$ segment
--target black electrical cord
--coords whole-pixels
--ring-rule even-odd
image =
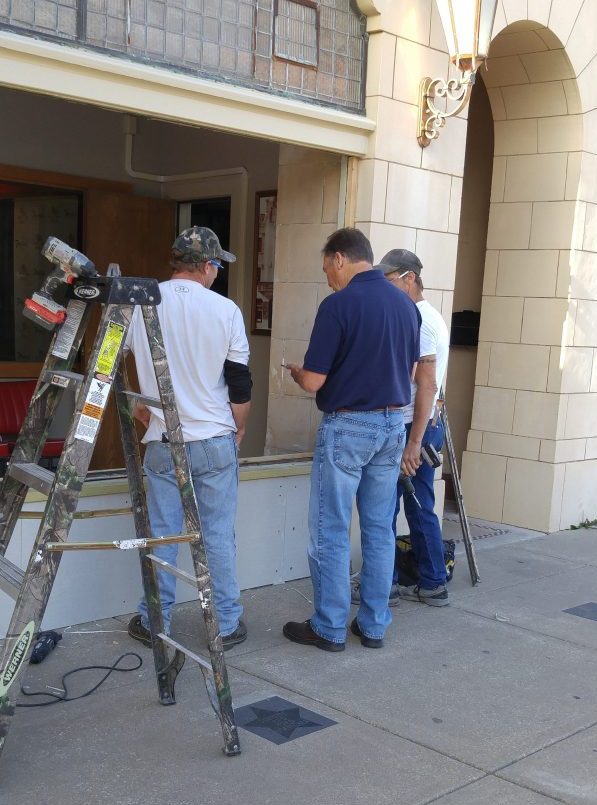
[[[64,692],[61,694],[52,693],[47,691],[38,691],[34,692],[25,690],[21,683],[21,693],[25,696],[33,697],[38,696],[44,696],[51,697],[50,701],[31,703],[17,703],[16,707],[38,707],[54,705],[60,702],[71,702],[88,696],[100,687],[113,671],[126,672],[131,672],[139,669],[143,663],[141,656],[133,652],[128,652],[119,656],[112,666],[95,665],[79,667],[65,673],[61,678],[61,682]],[[89,670],[106,670],[107,672],[98,683],[86,692],[77,696],[69,697],[66,683],[66,679],[70,676],[79,672]],[[134,667],[124,668],[117,667],[125,657],[134,657],[139,661]]]

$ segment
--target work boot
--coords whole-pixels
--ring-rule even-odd
[[[247,628],[244,622],[239,619],[237,628],[231,633],[225,636],[222,636],[223,649],[226,651],[239,644],[245,641],[247,637]]]
[[[449,603],[448,591],[444,585],[440,585],[432,589],[426,589],[414,584],[413,586],[399,586],[399,595],[406,600],[416,601],[427,604],[431,606],[440,607],[447,606]]]
[[[360,588],[360,574],[356,574],[351,580],[351,603],[358,605],[361,603]],[[388,606],[393,607],[399,606],[400,600],[398,583],[392,585],[388,602]]]
[[[128,634],[134,639],[151,648],[152,643],[150,631],[141,623],[141,614],[136,614],[130,619],[128,626]]]

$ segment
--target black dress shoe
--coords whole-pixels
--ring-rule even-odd
[[[345,643],[338,643],[322,638],[313,631],[309,620],[302,622],[289,622],[284,625],[283,630],[284,636],[291,641],[305,645],[313,646],[326,651],[335,652],[340,652],[345,650]]]
[[[351,622],[350,629],[355,636],[359,637],[362,645],[369,648],[382,648],[384,644],[383,638],[373,638],[365,636],[361,631],[356,618]]]

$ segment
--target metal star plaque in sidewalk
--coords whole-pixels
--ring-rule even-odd
[[[312,711],[277,696],[273,696],[255,703],[235,709],[236,724],[251,732],[276,744],[280,745],[337,723]]]

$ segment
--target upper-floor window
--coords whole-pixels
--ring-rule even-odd
[[[318,66],[318,11],[316,3],[305,0],[276,0],[274,8],[274,56],[305,65]]]

